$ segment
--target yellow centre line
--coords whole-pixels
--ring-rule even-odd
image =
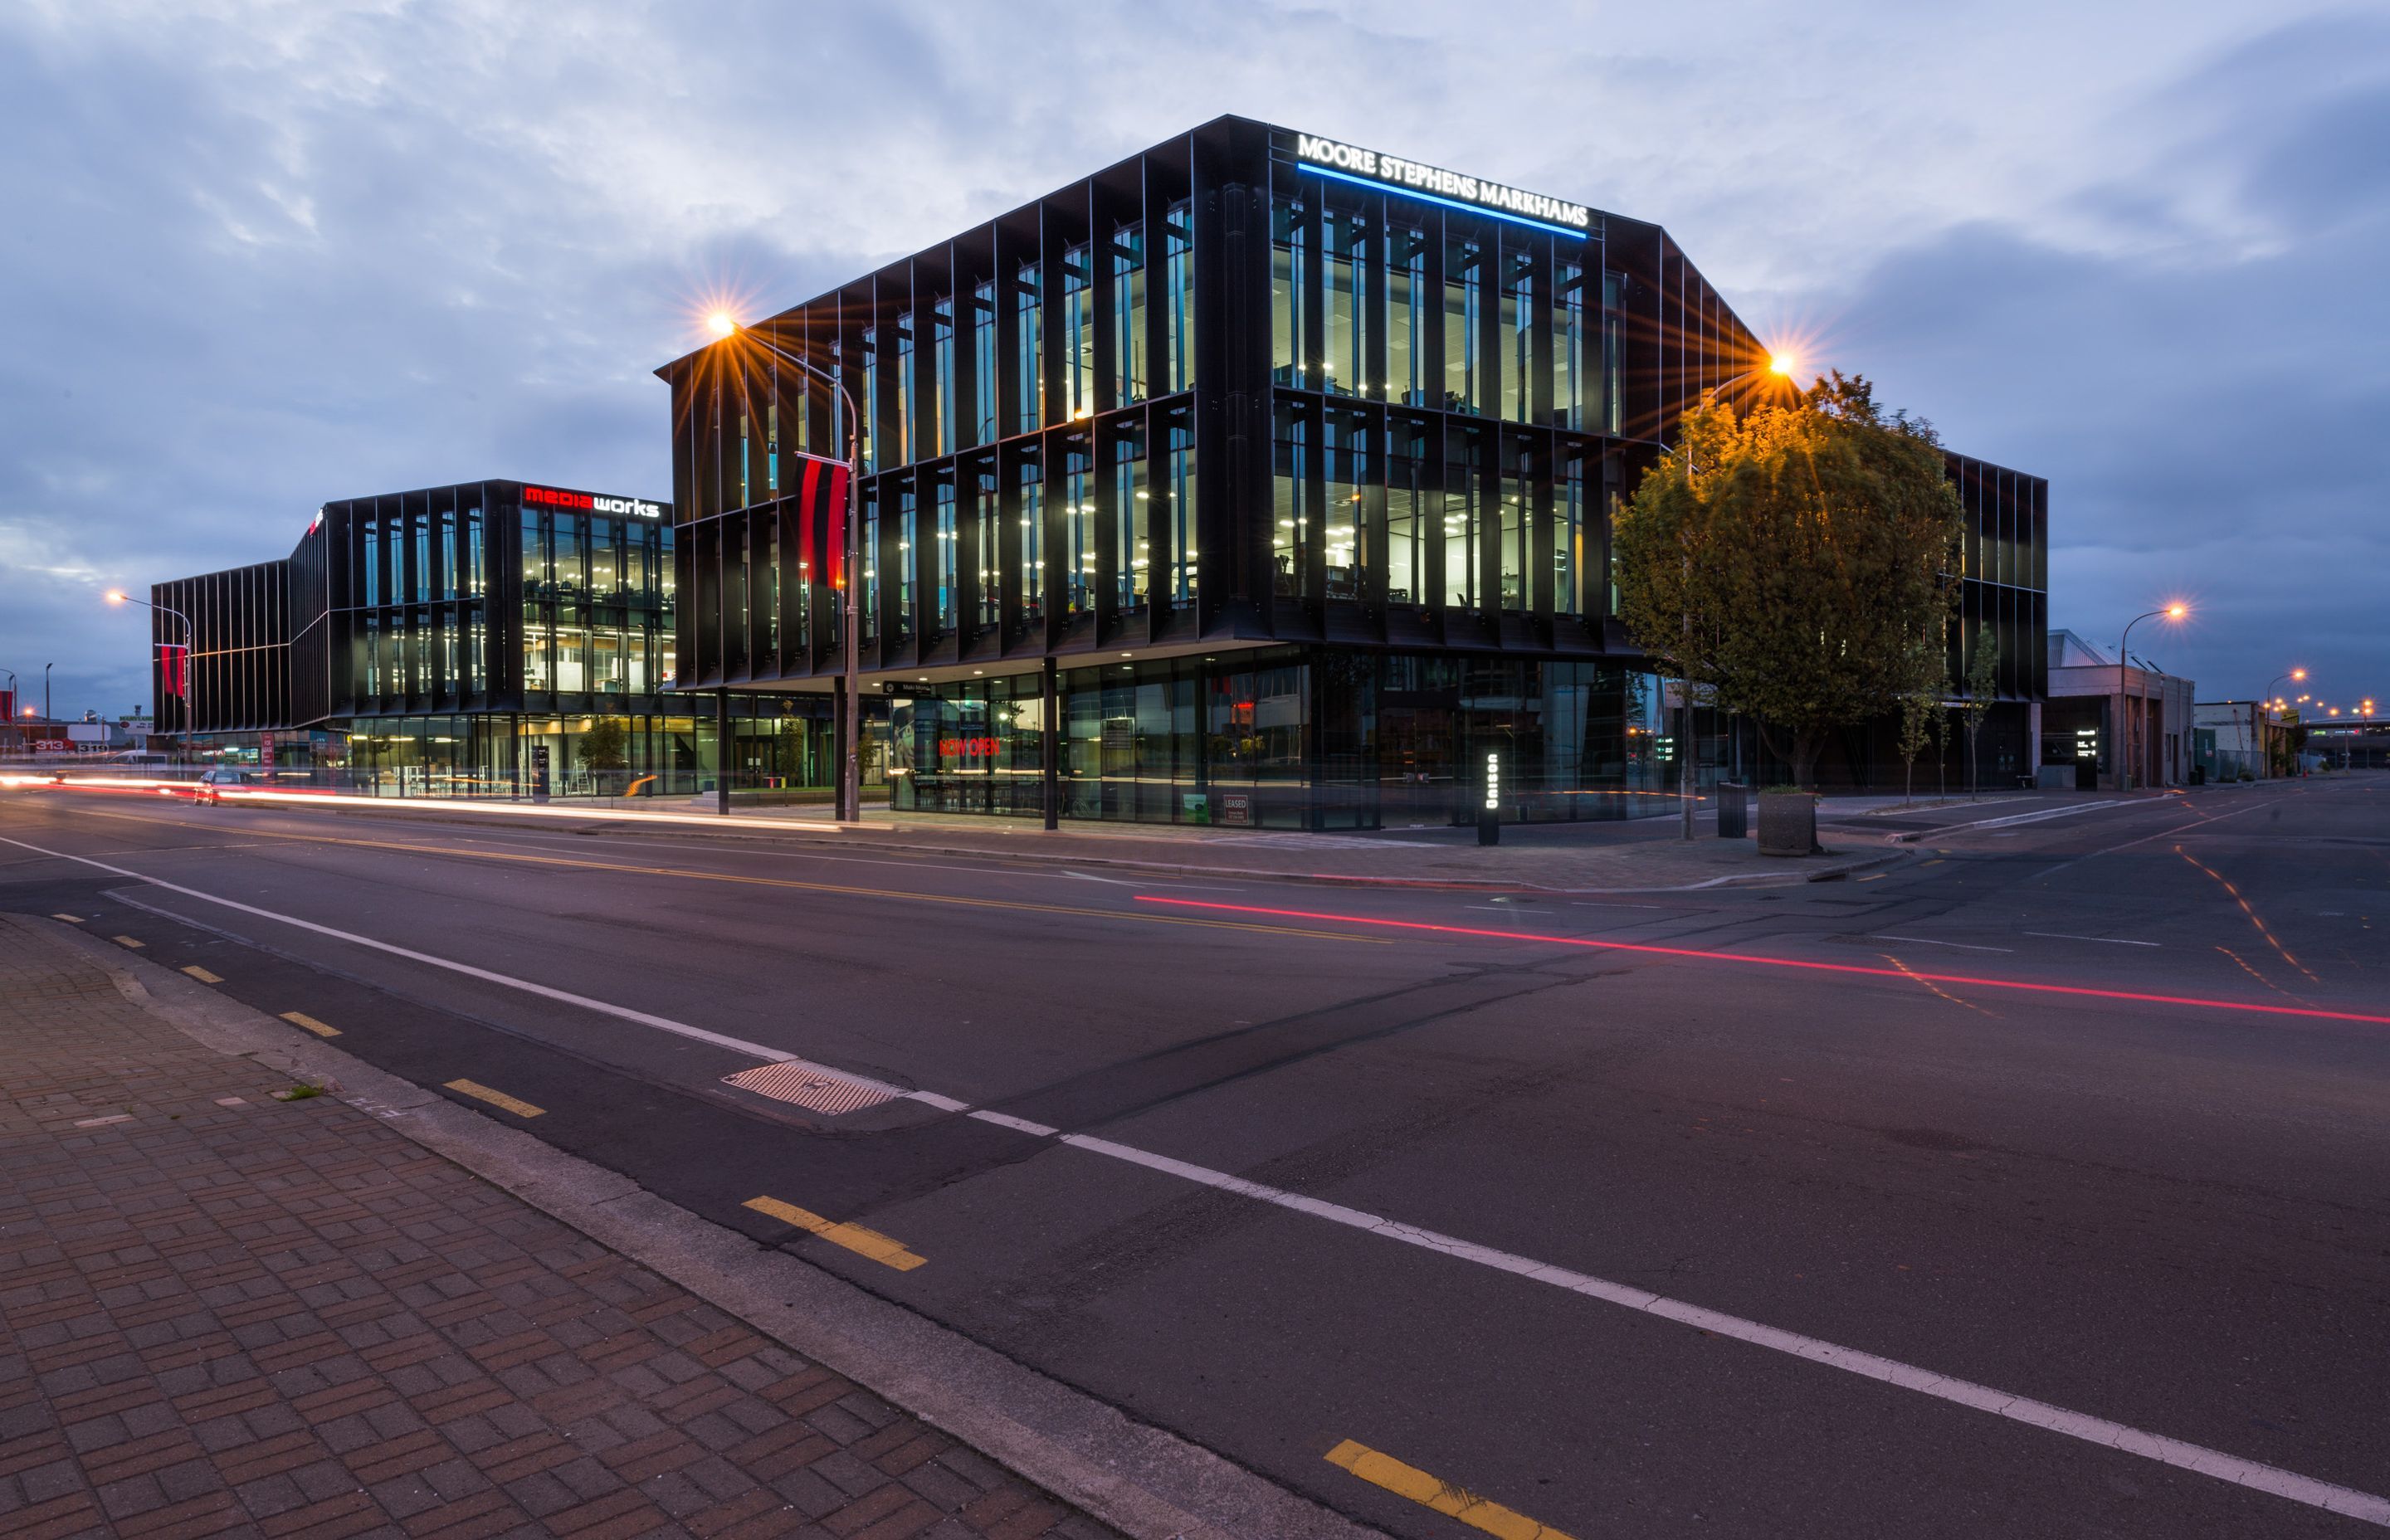
[[[780,1220],[894,1269],[905,1272],[924,1264],[927,1261],[893,1238],[860,1226],[836,1222],[766,1195],[750,1200],[742,1206]]]
[[[118,943],[131,949],[145,949],[145,943],[137,939],[125,935],[116,935],[110,939]]]
[[[1503,1540],[1572,1540],[1567,1534],[1349,1439],[1330,1451],[1324,1458],[1367,1482]]]
[[[322,1037],[333,1037],[341,1034],[339,1030],[302,1012],[291,1011],[281,1014],[281,1019]]]
[[[81,924],[84,922],[82,918],[62,913],[56,913],[52,918],[71,923]]]
[[[188,976],[201,982],[211,984],[221,984],[224,981],[220,976],[202,967],[196,965],[188,965],[179,969]]]
[[[1393,944],[1390,939],[1297,928],[969,897],[713,872],[667,866],[652,866],[508,852],[473,850],[413,843],[260,831],[274,839],[419,853],[436,853],[472,859],[534,864],[633,875],[646,875],[839,894],[1022,912],[1075,916],[1143,923],[1198,927],[1367,944]]]
[[[527,1119],[543,1115],[545,1110],[522,1100],[467,1079],[459,1079],[445,1083],[445,1088],[495,1106]]]

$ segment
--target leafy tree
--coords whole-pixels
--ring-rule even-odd
[[[1615,542],[1622,617],[1659,672],[1705,687],[1718,709],[1752,716],[1769,750],[1787,762],[1797,785],[1814,786],[1817,761],[1832,730],[1894,711],[1914,683],[1909,639],[1941,632],[1953,599],[1962,514],[1930,422],[1880,411],[1866,379],[1822,377],[1791,406],[1761,406],[1741,418],[1711,398],[1682,420],[1680,450],[1647,473],[1617,520]]]
[[[1897,750],[1905,764],[1904,805],[1913,801],[1914,760],[1940,735],[1935,731],[1947,690],[1941,648],[1930,634],[1911,638],[1908,646],[1908,682],[1900,696]]]
[[[589,728],[575,740],[575,754],[583,768],[589,771],[610,771],[627,768],[627,725],[623,718],[602,717],[594,721]]]
[[[1969,779],[1971,801],[1979,793],[1978,735],[1984,720],[1997,698],[1998,672],[1998,651],[1995,634],[1987,624],[1978,629],[1970,661],[1966,692],[1960,707],[1969,752]]]

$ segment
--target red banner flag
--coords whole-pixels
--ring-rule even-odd
[[[187,698],[187,674],[186,667],[187,648],[179,645],[164,644],[160,647],[162,687],[165,696],[180,699]]]
[[[799,456],[802,472],[797,487],[800,551],[809,569],[808,578],[837,589],[844,584],[844,537],[848,478],[845,465],[810,456]]]

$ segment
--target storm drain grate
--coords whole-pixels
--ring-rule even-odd
[[[800,1061],[792,1060],[770,1064],[726,1077],[725,1084],[825,1114],[842,1114],[879,1105],[901,1096],[897,1089],[863,1079],[847,1076]]]

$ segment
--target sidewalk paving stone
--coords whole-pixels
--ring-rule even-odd
[[[1092,1540],[1113,1534],[941,1433],[329,1096],[281,1103],[263,1067],[205,1048],[120,993],[109,974],[36,920],[0,915],[0,1532],[25,1540],[102,1534],[323,1536],[635,1535],[1051,1536]],[[78,1121],[110,1112],[127,1121],[79,1129]]]

